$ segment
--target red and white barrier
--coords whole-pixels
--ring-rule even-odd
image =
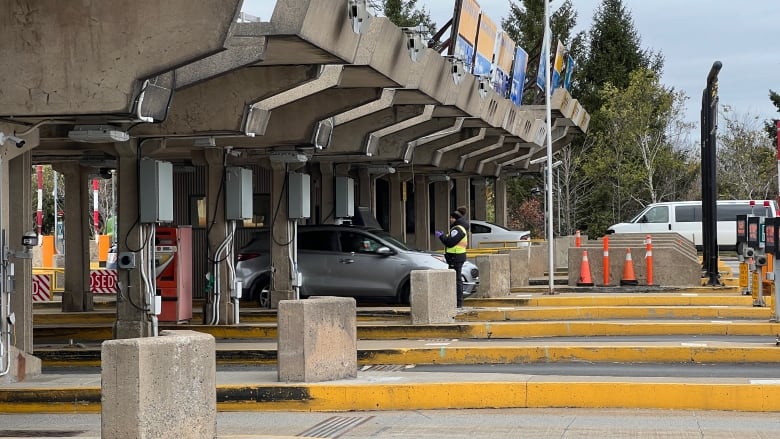
[[[32,276],[32,302],[47,302],[51,301],[51,289],[52,276],[47,274],[38,274]]]
[[[116,294],[118,291],[116,270],[112,269],[102,269],[100,270],[92,270],[90,274],[90,289],[93,294]]]

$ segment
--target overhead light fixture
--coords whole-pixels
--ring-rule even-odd
[[[68,132],[68,137],[72,140],[77,142],[92,143],[100,143],[121,142],[128,141],[130,137],[128,133],[110,125],[78,125],[72,130]]]
[[[547,157],[546,156],[542,156],[542,157],[537,158],[529,161],[529,165],[535,165],[540,164],[547,161]]]
[[[446,175],[431,175],[427,177],[430,182],[446,182],[450,180],[450,176]]]
[[[392,174],[396,172],[396,170],[394,167],[387,165],[371,165],[367,167],[368,174]]]
[[[196,147],[206,148],[209,147],[215,147],[216,145],[215,139],[212,135],[208,137],[204,137],[196,138],[193,142],[193,146]]]
[[[304,163],[308,161],[308,156],[303,153],[295,151],[275,151],[270,153],[268,157],[271,162],[280,163]]]

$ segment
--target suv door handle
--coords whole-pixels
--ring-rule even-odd
[[[350,258],[343,258],[339,259],[339,262],[343,264],[350,264],[355,262],[354,259]]]

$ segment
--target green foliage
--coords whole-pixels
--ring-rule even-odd
[[[778,119],[772,119],[767,121],[765,127],[766,131],[773,142],[773,144],[777,145],[777,124]],[[780,94],[772,90],[769,90],[769,97],[772,104],[776,107],[778,112],[780,112]]]
[[[374,3],[374,7],[383,12],[384,16],[388,18],[391,22],[400,27],[420,27],[423,33],[425,39],[429,39],[436,33],[436,26],[427,9],[423,7],[419,9],[417,7],[417,0],[381,0]]]

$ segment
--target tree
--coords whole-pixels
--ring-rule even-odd
[[[429,40],[436,32],[436,25],[431,17],[429,11],[424,7],[417,9],[417,0],[373,0],[368,3],[376,10],[383,14],[393,23],[399,27],[418,27],[422,30],[424,39]]]
[[[777,143],[777,123],[778,119],[772,119],[766,122],[766,130],[770,138],[776,146]],[[776,107],[778,112],[780,112],[780,94],[770,89],[769,92],[769,97],[772,104]]]
[[[721,114],[725,127],[719,135],[717,147],[718,151],[717,171],[718,179],[718,192],[719,198],[730,199],[770,199],[777,193],[776,176],[776,152],[767,133],[761,129],[760,122],[757,117],[752,117],[734,112],[730,106],[723,106]]]

